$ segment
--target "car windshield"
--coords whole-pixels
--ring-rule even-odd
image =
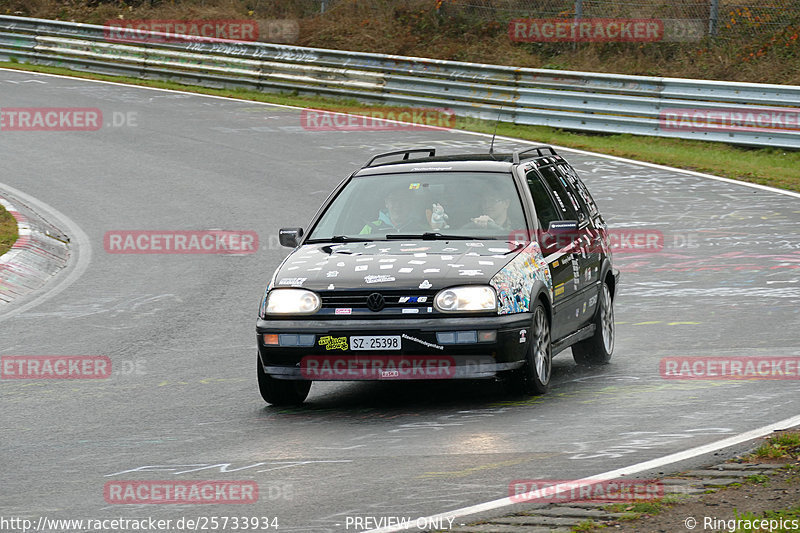
[[[465,238],[488,239],[508,239],[511,231],[524,230],[526,226],[520,199],[511,174],[492,172],[421,172],[410,174],[397,174],[355,177],[337,196],[328,207],[310,234],[309,239],[316,242],[335,240],[382,240],[401,237],[429,239]]]

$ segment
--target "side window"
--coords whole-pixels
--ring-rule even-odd
[[[572,219],[578,221],[578,225],[584,223],[588,218],[581,204],[578,200],[577,195],[562,174],[554,167],[546,167],[539,169],[541,171],[551,188],[564,196],[572,208],[574,215]]]
[[[580,223],[586,219],[586,215],[581,210],[573,194],[567,189],[565,182],[553,168],[547,167],[538,168],[551,191],[556,202],[559,213],[559,219],[564,220],[576,220]]]
[[[577,173],[572,167],[565,163],[557,165],[560,172],[566,179],[568,183],[578,196],[587,210],[591,218],[593,218],[599,214],[597,207],[594,201],[585,185],[580,179]]]
[[[550,222],[554,220],[562,220],[558,210],[550,196],[539,175],[536,171],[531,170],[526,175],[526,179],[534,204],[540,226],[545,230],[548,228]]]

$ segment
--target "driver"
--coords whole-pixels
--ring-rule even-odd
[[[478,217],[471,218],[471,222],[466,225],[482,229],[503,230],[513,230],[515,226],[509,216],[508,212],[511,200],[495,190],[489,190],[483,197],[481,204],[481,213]]]

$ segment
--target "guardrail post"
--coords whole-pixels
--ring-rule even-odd
[[[719,0],[711,0],[710,8],[709,23],[709,36],[716,36],[717,32],[718,21],[719,13]]]

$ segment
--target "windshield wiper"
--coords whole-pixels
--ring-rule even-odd
[[[370,239],[358,237],[354,237],[346,235],[337,235],[329,238],[323,239],[310,239],[305,242],[311,243],[334,242],[371,242],[375,239]]]
[[[476,240],[478,237],[462,235],[450,235],[437,232],[427,232],[419,234],[386,234],[386,239],[412,239],[435,240]]]

